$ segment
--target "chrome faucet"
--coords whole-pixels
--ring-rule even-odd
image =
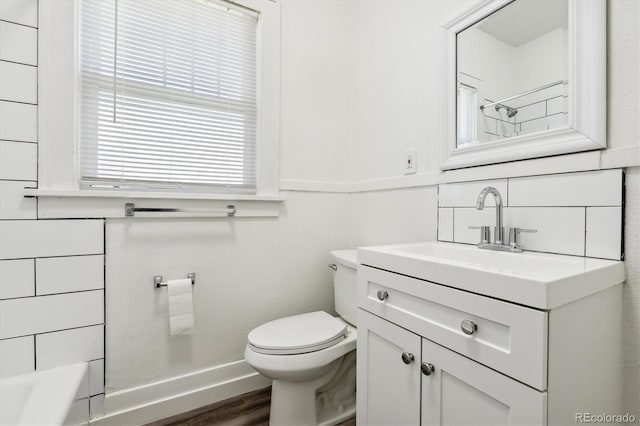
[[[485,187],[478,196],[476,205],[476,209],[483,210],[486,197],[489,194],[493,195],[495,201],[496,207],[496,221],[494,231],[494,244],[503,244],[504,240],[503,213],[503,203],[501,195],[498,190],[494,187]]]
[[[494,229],[494,236],[493,243],[491,240],[490,226],[472,226],[469,228],[481,230],[481,238],[478,247],[482,249],[517,252],[523,252],[520,237],[520,233],[525,232],[530,232],[534,233],[538,231],[534,229],[524,229],[512,226],[509,230],[509,241],[505,243],[505,233],[503,223],[503,202],[500,192],[494,187],[484,187],[477,198],[476,209],[483,210],[486,197],[490,194],[493,195],[496,206],[496,221]]]

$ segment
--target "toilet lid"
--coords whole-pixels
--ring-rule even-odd
[[[346,331],[346,324],[323,311],[317,311],[283,318],[268,322],[252,330],[248,336],[249,343],[257,352],[275,354],[298,354],[316,351],[334,345],[343,339]]]

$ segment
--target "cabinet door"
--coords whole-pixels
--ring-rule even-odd
[[[471,425],[475,426],[486,425],[546,425],[546,392],[540,392],[426,339],[422,339],[422,364],[433,364],[433,371],[423,367],[422,382],[422,425]],[[425,375],[424,369],[431,373]]]
[[[421,337],[358,308],[357,390],[357,423],[364,425],[418,425],[420,421],[420,363]]]

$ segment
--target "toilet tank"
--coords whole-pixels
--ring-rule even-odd
[[[331,263],[336,265],[334,276],[334,288],[335,310],[345,321],[355,326],[357,314],[356,291],[356,278],[357,256],[357,252],[354,248],[353,250],[336,250],[330,252]]]

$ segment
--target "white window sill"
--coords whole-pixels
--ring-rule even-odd
[[[24,188],[23,196],[28,197],[38,197],[38,218],[125,218],[125,203],[135,203],[136,207],[184,209],[194,209],[196,212],[170,212],[136,213],[135,218],[144,217],[164,218],[169,217],[217,217],[202,212],[209,209],[215,210],[224,209],[230,204],[234,205],[236,212],[234,217],[278,217],[281,203],[287,199],[282,196],[244,195],[236,194],[217,194],[162,192],[81,190],[37,189]]]

